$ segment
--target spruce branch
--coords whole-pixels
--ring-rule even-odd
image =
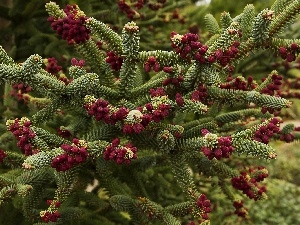
[[[85,69],[82,67],[75,65],[73,67],[72,65],[69,69],[69,76],[73,78],[74,79],[78,78],[86,74],[87,73]]]

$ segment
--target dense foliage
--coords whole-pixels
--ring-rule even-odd
[[[102,3],[91,1],[86,4],[68,4],[64,1],[57,3],[46,1],[32,2],[14,1],[8,14],[2,7],[0,13],[9,21],[3,29],[7,41],[0,50],[0,76],[4,92],[0,144],[0,160],[1,164],[0,185],[1,224],[180,224],[238,223],[243,224],[298,224],[297,218],[283,211],[287,206],[298,211],[300,200],[293,197],[298,194],[296,167],[297,162],[289,161],[290,167],[284,168],[289,158],[281,157],[278,162],[272,162],[277,156],[276,149],[279,144],[298,141],[300,128],[289,121],[297,109],[292,108],[292,102],[299,98],[298,88],[300,40],[296,38],[297,16],[300,9],[300,1],[276,0],[268,10],[260,3],[257,10],[250,3],[234,17],[228,12],[221,13],[218,21],[213,14],[204,15],[205,9],[211,8],[217,10],[219,1],[212,1],[211,5],[196,7],[192,1],[142,1],[129,1],[121,0]],[[276,206],[280,209],[275,215],[268,210]],[[271,177],[268,187],[264,179],[268,177],[270,165]],[[228,9],[233,15],[235,8],[229,3]],[[282,169],[282,174],[273,172],[278,168]],[[290,151],[297,158],[298,152]],[[39,9],[45,4],[46,10]]]

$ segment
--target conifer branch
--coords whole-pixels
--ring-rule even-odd
[[[279,12],[279,14],[275,16],[274,20],[272,21],[270,25],[269,36],[271,37],[275,35],[275,34],[279,34],[287,25],[293,22],[296,18],[299,12],[300,8],[300,3],[298,0],[294,0],[286,5],[285,6],[283,10]],[[278,4],[279,3],[275,4],[278,5]]]
[[[124,27],[122,32],[123,48],[123,53],[125,54],[125,58],[120,71],[120,91],[123,96],[124,94],[126,98],[128,95],[134,86],[134,83],[137,73],[136,63],[135,62],[138,54],[139,48],[139,35],[138,37],[139,28],[135,23],[131,22],[132,23],[127,23]]]
[[[270,36],[270,28],[269,28],[274,16],[274,12],[270,10],[266,9],[262,11],[255,17],[255,19],[253,25],[253,29],[252,34],[253,42],[257,45],[262,45]]]
[[[291,4],[291,1],[287,0],[275,0],[275,1],[271,7],[270,10],[274,11],[275,13],[275,15],[277,15],[281,13],[286,7],[287,5]]]
[[[220,17],[220,21],[222,30],[225,30],[226,29],[230,26],[233,21],[233,20],[228,12],[224,12],[222,13],[221,13]]]
[[[243,37],[245,40],[250,37],[252,30],[253,23],[251,22],[254,20],[255,16],[255,9],[253,5],[252,4],[248,4],[244,9],[240,19],[240,25]]]
[[[263,115],[259,109],[242,109],[244,110],[239,110],[232,112],[225,113],[217,116],[215,119],[218,122],[225,123],[241,120],[248,116],[263,117]]]
[[[213,35],[218,34],[220,29],[219,25],[217,21],[213,16],[212,14],[206,14],[204,18],[205,24],[209,32]]]
[[[44,58],[34,53],[23,62],[18,64],[0,47],[0,79],[5,85],[5,96],[18,87],[16,96],[30,102],[29,112],[20,119],[12,119],[21,107],[5,100],[4,105],[4,115],[9,136],[4,127],[0,127],[4,133],[1,137],[0,162],[12,169],[0,175],[0,204],[22,197],[23,215],[34,223],[41,220],[55,224],[68,223],[71,217],[86,222],[112,224],[115,212],[108,212],[110,206],[117,211],[126,211],[131,224],[181,224],[183,217],[201,218],[201,225],[209,223],[208,213],[212,210],[210,200],[199,192],[210,190],[197,185],[205,176],[216,180],[221,190],[236,207],[235,215],[243,216],[247,215],[241,201],[235,200],[235,192],[228,185],[229,178],[233,187],[255,200],[266,199],[265,189],[256,184],[268,175],[267,170],[261,167],[239,172],[233,162],[241,159],[240,155],[253,156],[257,158],[272,159],[276,157],[275,149],[268,143],[272,139],[288,142],[300,139],[297,128],[292,123],[280,127],[281,120],[273,116],[282,109],[290,107],[291,103],[280,90],[283,79],[275,69],[261,82],[251,77],[245,78],[239,63],[259,50],[277,52],[290,63],[299,52],[300,40],[275,37],[299,14],[299,1],[277,0],[270,10],[266,9],[255,15],[254,5],[247,5],[241,14],[233,18],[225,11],[221,16],[220,23],[210,14],[205,17],[205,24],[213,36],[203,43],[199,41],[206,38],[195,33],[180,34],[174,31],[170,34],[170,44],[173,50],[144,50],[146,37],[159,23],[170,19],[168,9],[174,9],[175,4],[163,1],[147,2],[148,9],[164,14],[145,22],[140,10],[144,5],[143,1],[134,2],[118,1],[118,7],[130,20],[141,19],[140,21],[126,23],[120,35],[103,22],[88,16],[76,5],[69,5],[62,10],[55,2],[45,4],[52,29],[72,46],[83,59],[71,58],[71,66],[66,70],[65,65],[59,66],[54,58]],[[183,196],[167,199],[172,191],[181,192]],[[97,182],[89,193],[85,193],[87,183]],[[143,31],[142,26],[154,21],[158,23]],[[172,19],[181,19],[176,9],[172,15]],[[16,147],[11,138],[11,134],[17,139]],[[46,197],[48,208],[42,211]],[[178,185],[172,186],[175,177]],[[23,87],[31,86],[24,93]],[[165,186],[172,190],[164,191]]]
[[[122,54],[123,50],[122,49],[122,40],[120,36],[105,24],[93,18],[89,18],[87,21],[87,27],[91,30],[94,35],[98,36],[101,40],[106,42],[112,50],[119,54]]]
[[[172,158],[171,165],[176,177],[177,181],[181,188],[185,193],[188,198],[192,201],[197,201],[198,198],[200,194],[198,192],[195,184],[192,178],[191,173],[187,165],[184,161],[182,156],[179,154],[177,155],[173,155]],[[178,162],[178,159],[182,159],[180,160]]]

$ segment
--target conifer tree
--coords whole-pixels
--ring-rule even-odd
[[[32,117],[7,118],[1,139],[8,141],[0,151],[0,161],[6,169],[0,176],[0,206],[12,202],[14,207],[21,210],[24,218],[31,224],[187,224],[209,224],[214,202],[210,201],[207,185],[212,184],[219,188],[232,204],[236,215],[246,219],[248,209],[242,204],[246,198],[256,201],[267,199],[266,187],[262,181],[268,177],[268,169],[262,166],[243,168],[236,163],[241,157],[271,160],[276,159],[276,150],[268,144],[272,139],[290,142],[299,139],[298,128],[291,124],[280,126],[283,121],[279,116],[282,109],[291,107],[292,103],[282,91],[283,77],[275,70],[270,70],[262,82],[252,77],[235,76],[234,70],[250,56],[254,56],[262,50],[267,50],[290,62],[294,61],[300,50],[300,40],[281,38],[280,33],[297,18],[300,7],[300,1],[277,0],[272,6],[257,13],[253,5],[247,5],[241,14],[233,18],[227,13],[222,14],[219,22],[209,13],[204,20],[211,37],[204,42],[196,32],[181,33],[172,30],[169,37],[171,50],[164,49],[165,43],[161,43],[159,50],[139,45],[147,32],[141,32],[143,25],[150,26],[136,19],[143,16],[142,11],[147,5],[154,15],[157,11],[175,7],[174,3],[165,0],[132,2],[120,0],[117,6],[131,21],[124,24],[120,33],[101,21],[87,14],[77,5],[66,5],[63,9],[54,2],[46,3],[49,24],[65,43],[77,52],[76,57],[69,59],[70,67],[65,71],[55,58],[44,58],[37,54],[30,55],[23,63],[18,63],[0,47],[0,78],[3,83],[21,85],[18,89],[25,89],[20,94],[31,106]],[[87,186],[92,183],[96,184],[91,191],[87,191]],[[13,143],[20,151],[13,151]]]

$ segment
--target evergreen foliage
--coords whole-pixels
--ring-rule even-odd
[[[138,1],[131,3],[122,0],[104,4],[117,8],[132,21],[123,23],[121,28],[115,29],[100,20],[107,11],[97,11],[93,13],[91,0],[86,6],[68,4],[63,8],[54,2],[46,2],[49,24],[58,35],[49,37],[66,40],[52,43],[73,47],[74,51],[67,52],[68,70],[59,65],[55,58],[48,58],[47,54],[33,54],[19,64],[17,55],[0,48],[0,80],[4,84],[6,99],[2,102],[6,109],[3,116],[6,126],[0,126],[2,133],[1,137],[0,161],[2,168],[0,176],[0,207],[14,208],[14,215],[21,213],[24,219],[19,224],[159,224],[209,224],[218,200],[210,190],[219,190],[226,198],[226,204],[232,204],[232,213],[248,222],[248,210],[243,204],[243,198],[261,202],[268,198],[263,180],[270,174],[265,166],[239,165],[240,160],[248,162],[254,158],[273,161],[276,157],[276,149],[268,142],[275,140],[289,143],[300,139],[298,127],[290,123],[283,125],[284,110],[292,106],[291,97],[296,97],[283,87],[284,80],[277,70],[268,70],[262,82],[257,77],[247,76],[241,73],[243,63],[266,51],[276,54],[289,63],[295,61],[300,49],[300,40],[280,36],[286,27],[294,22],[300,10],[300,1],[277,0],[269,9],[264,9],[257,13],[253,5],[247,5],[241,14],[233,18],[228,11],[222,14],[219,21],[210,13],[204,19],[209,35],[200,37],[197,32],[179,33],[183,30],[170,32],[169,43],[160,42],[156,48],[153,39],[146,45],[149,32],[152,24],[169,21],[171,15],[168,10],[173,10],[173,19],[184,20],[175,9],[188,1]],[[29,112],[16,118],[10,108],[13,104],[8,95],[14,83],[17,88],[20,99],[25,100],[28,105]],[[148,31],[141,30],[148,25]],[[298,89],[296,84],[290,89]],[[25,8],[28,14],[31,8]]]

